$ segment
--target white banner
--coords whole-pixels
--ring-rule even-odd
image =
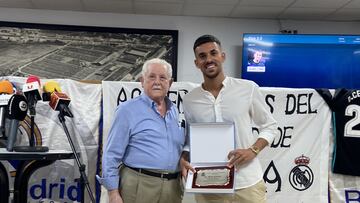
[[[330,112],[322,98],[313,89],[261,88],[265,100],[273,114],[279,125],[278,134],[272,144],[261,153],[260,158],[263,166],[264,174],[264,178],[267,184],[267,194],[269,202],[277,203],[282,202],[286,203],[291,202],[327,202],[328,170],[328,162],[329,147],[328,137],[330,133]],[[120,103],[130,99],[139,95],[142,90],[139,83],[117,82],[103,82],[104,114],[104,135],[103,139],[105,144],[108,133],[116,106]],[[184,94],[193,89],[197,85],[192,83],[180,82],[173,83],[169,96],[171,100],[178,106],[180,114],[180,123],[183,119],[182,100]],[[107,191],[102,190],[101,202],[107,202]],[[256,135],[256,130],[254,127],[254,132]]]
[[[328,164],[329,142],[331,114],[329,109],[323,99],[312,89],[269,88],[260,88],[263,94],[266,102],[278,123],[278,134],[270,146],[260,153],[260,159],[262,163],[264,172],[264,179],[267,184],[267,192],[268,202],[327,202],[328,176]]]
[[[360,202],[359,178],[332,174],[328,174],[330,123],[330,110],[320,96],[312,89],[260,88],[264,95],[264,99],[279,125],[278,134],[270,147],[264,149],[259,156],[262,163],[267,189],[268,202],[328,202],[328,177],[330,180],[330,203],[344,202],[349,203]],[[86,165],[86,169],[93,192],[95,192],[95,177],[97,162],[98,145],[101,96],[101,89],[103,93],[103,144],[106,144],[107,136],[116,106],[121,103],[140,95],[142,91],[141,84],[137,82],[112,82],[104,81],[102,85],[81,83],[76,81],[59,79],[58,81],[63,91],[68,94],[71,99],[70,108],[74,114],[74,118],[66,118],[66,123],[76,147],[81,156],[81,161]],[[40,169],[34,173],[29,182],[28,202],[80,202],[80,186],[73,180],[80,177],[78,167],[75,161],[71,159],[58,161],[51,165]],[[39,101],[36,108],[37,112],[35,119],[36,127],[36,135],[42,140],[43,144],[51,149],[62,149],[71,151],[69,143],[58,118],[58,112],[53,111],[47,102]],[[179,123],[184,120],[182,101],[184,95],[199,84],[184,82],[174,82],[169,93],[169,98],[177,105],[180,114]],[[20,88],[25,81],[25,78],[12,77],[8,79]],[[16,163],[1,162],[6,165],[12,175],[15,170]],[[29,141],[21,135],[16,145],[24,145]],[[102,189],[101,202],[107,202],[107,191]],[[191,198],[185,198],[183,202],[194,202]],[[25,125],[21,132],[29,132]],[[48,80],[40,80],[43,85]],[[10,187],[14,178],[10,178]],[[88,197],[84,202],[89,202]],[[256,127],[253,132],[256,134]],[[184,196],[189,197],[189,193]]]

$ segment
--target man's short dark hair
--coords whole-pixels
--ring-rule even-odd
[[[221,44],[219,40],[214,36],[212,35],[210,35],[206,34],[208,35],[203,35],[196,39],[196,41],[194,43],[193,49],[195,53],[195,49],[199,46],[205,43],[211,42],[215,42],[216,43],[220,46],[221,46]]]

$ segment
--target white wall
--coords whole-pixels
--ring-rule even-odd
[[[248,19],[215,18],[195,17],[165,16],[134,15],[130,14],[92,13],[79,12],[59,11],[20,9],[12,9],[0,8],[0,21],[39,23],[74,25],[97,26],[131,28],[168,29],[175,30],[179,30],[178,55],[178,81],[202,82],[202,76],[193,63],[194,58],[192,48],[193,43],[196,38],[203,34],[212,34],[218,37],[222,42],[227,58],[225,65],[225,72],[230,76],[239,77],[241,64],[242,36],[243,33],[277,33],[281,29],[298,30],[299,34],[304,33],[308,34],[312,33],[317,34],[327,33],[332,34],[360,34],[360,22],[339,22],[295,21],[284,21],[270,20]]]

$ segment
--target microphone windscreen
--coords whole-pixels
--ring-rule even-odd
[[[40,81],[38,77],[36,76],[29,76],[26,83],[23,85],[23,89],[22,90],[24,94],[28,100],[30,106],[34,106],[32,105],[43,98],[41,98],[42,91],[41,90]]]
[[[27,114],[28,106],[25,96],[21,95],[16,95],[15,93],[10,99],[8,103],[7,110],[7,118],[12,119],[18,120],[20,121],[24,120]]]
[[[12,83],[6,80],[2,80],[4,81],[0,81],[0,94],[12,94],[13,92],[13,87]]]
[[[73,115],[71,111],[68,106],[71,100],[70,99],[65,93],[55,92],[54,91],[51,95],[50,101],[49,104],[53,110],[60,111],[60,115],[64,116],[73,117]]]
[[[44,94],[45,93],[50,93],[57,92],[61,92],[61,89],[59,83],[55,81],[49,81],[45,83],[43,87]]]
[[[59,110],[59,104],[66,104],[64,105],[68,106],[71,100],[65,93],[55,92],[54,91],[51,95],[49,105],[50,105],[52,109],[57,110]]]
[[[33,75],[30,75],[27,79],[26,83],[37,82],[38,82],[39,86],[41,86],[40,81],[40,80],[37,76]]]

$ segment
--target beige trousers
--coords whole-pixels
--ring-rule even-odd
[[[236,190],[234,194],[196,194],[195,197],[197,203],[265,203],[266,201],[266,186],[263,180],[261,180],[261,181],[254,185],[250,187]]]
[[[124,203],[181,203],[183,193],[180,184],[180,178],[170,180],[162,178],[154,177],[140,173],[126,167],[121,167],[120,172],[121,177],[120,186],[120,193],[123,199]]]

